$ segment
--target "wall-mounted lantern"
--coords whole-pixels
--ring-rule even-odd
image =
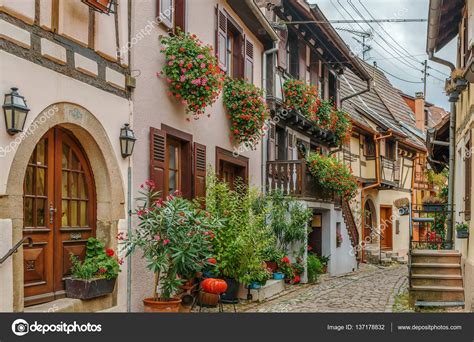
[[[123,128],[121,128],[120,138],[121,148],[121,153],[123,158],[126,158],[131,156],[133,152],[134,147],[136,140],[135,135],[133,131],[129,126],[129,124],[125,124]]]
[[[11,93],[5,95],[3,107],[7,132],[11,135],[14,135],[23,131],[26,120],[27,115],[30,110],[27,106],[26,102],[23,96],[20,96],[18,92],[18,88],[14,87],[11,89]]]

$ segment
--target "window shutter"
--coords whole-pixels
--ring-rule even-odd
[[[288,132],[288,154],[287,159],[290,160],[294,160],[296,159],[294,151],[295,151],[295,138],[294,134]]]
[[[287,60],[287,40],[288,32],[283,30],[281,31],[280,32],[280,39],[278,55],[278,63],[279,67],[285,70],[287,70],[288,61]]]
[[[169,28],[173,28],[173,24],[174,0],[157,0],[157,16],[161,21],[161,22]]]
[[[204,198],[206,194],[206,146],[196,143],[194,145],[194,173],[193,171],[194,177],[194,198]]]
[[[227,32],[227,16],[224,10],[219,5],[217,8],[217,15],[216,22],[217,20],[216,41],[216,52],[218,56],[219,65],[223,71],[227,71],[227,41],[228,37]]]
[[[248,81],[249,83],[253,83],[254,77],[253,79],[254,69],[254,44],[247,39],[245,41],[245,77]]]
[[[165,192],[166,162],[166,132],[155,128],[151,128],[150,133],[150,178],[156,185],[156,190],[160,192],[163,196]]]
[[[274,161],[275,159],[276,141],[275,143],[276,133],[276,127],[274,123],[270,123],[269,126],[269,130],[268,135],[269,133],[268,146],[268,150],[267,155],[268,161]]]
[[[186,22],[185,24],[186,16],[186,0],[174,0],[175,2],[175,27],[178,28],[178,27],[183,31],[187,30],[186,29]]]

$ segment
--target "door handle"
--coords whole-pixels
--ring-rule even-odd
[[[57,211],[56,207],[55,209],[54,207],[52,201],[49,206],[49,219],[51,226],[54,222],[54,218],[55,214]]]

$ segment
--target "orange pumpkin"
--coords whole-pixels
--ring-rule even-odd
[[[227,284],[224,280],[220,279],[210,278],[208,278],[201,282],[201,287],[204,292],[215,294],[219,294],[224,293],[227,289]]]

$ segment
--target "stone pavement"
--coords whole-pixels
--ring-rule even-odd
[[[354,273],[337,277],[329,277],[317,284],[309,286],[304,286],[300,289],[266,302],[255,305],[244,306],[238,311],[255,312],[392,312],[395,296],[406,289],[408,271],[406,265],[395,265],[387,267],[380,267],[372,265],[361,264],[360,269]]]

